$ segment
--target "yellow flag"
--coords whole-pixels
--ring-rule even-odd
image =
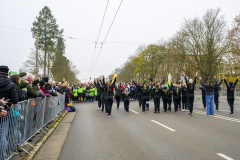
[[[115,78],[117,77],[117,76],[116,72],[113,76],[113,78],[111,83],[113,83]]]

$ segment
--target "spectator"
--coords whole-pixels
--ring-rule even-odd
[[[45,82],[44,81],[40,81],[39,83],[40,87],[40,89],[46,97],[49,97],[50,94],[46,92],[45,86]]]
[[[18,102],[18,97],[15,86],[8,77],[8,73],[9,69],[7,66],[0,66],[0,100],[1,98],[0,111],[0,157],[5,157],[6,150],[7,146],[7,139],[9,124],[9,116],[7,116],[8,113],[13,106],[13,103],[15,106]],[[10,101],[8,103],[3,100],[6,99]]]
[[[20,83],[20,76],[18,75],[12,75],[10,78],[11,80],[15,85],[18,96],[18,101],[22,101],[26,99],[27,95],[27,90],[26,87],[23,91],[20,86],[21,86]]]
[[[46,82],[45,83],[45,92],[53,96],[57,96],[57,95],[53,90],[52,85],[53,87],[53,81],[49,80],[51,81],[48,80],[48,77],[44,77],[43,79],[42,77],[42,81]],[[51,85],[48,83],[49,82],[51,82]]]
[[[27,73],[23,72],[19,74],[20,78],[21,82],[20,80],[21,89],[22,89],[26,88],[27,90],[27,95],[26,99],[35,98],[37,98],[37,85],[39,81],[40,80],[36,79],[31,83],[33,84],[28,83],[30,82],[26,80],[28,79]]]
[[[12,112],[16,114],[11,115],[14,117],[10,117],[13,119],[9,122],[13,122],[11,124],[13,128],[14,126],[14,134],[17,138],[18,137],[15,143],[13,144],[17,144],[17,151],[19,152],[23,152],[23,149],[20,144],[21,137],[21,133],[19,129],[18,131],[17,128],[18,121],[16,117],[20,116],[19,115],[19,111],[15,108],[17,108],[17,106],[14,106],[12,110],[13,110]],[[22,90],[20,87],[20,76],[18,75],[12,75],[10,78],[11,80],[15,85],[18,96],[18,101],[22,101],[25,100],[25,99],[27,95],[27,89]],[[13,137],[12,139],[14,139]]]
[[[51,95],[53,96],[57,96],[60,94],[56,93],[57,91],[56,86],[54,86],[55,82],[55,81],[50,80],[49,83],[50,87],[50,91],[49,89]],[[45,85],[46,85],[46,84],[45,83]],[[46,90],[46,87],[45,88]]]

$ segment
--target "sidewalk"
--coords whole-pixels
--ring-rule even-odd
[[[56,160],[58,159],[61,153],[62,148],[67,137],[69,131],[71,127],[72,121],[74,120],[76,113],[77,112],[69,112],[58,126],[54,132],[41,149],[38,154],[34,159],[37,160],[43,160],[47,159]]]

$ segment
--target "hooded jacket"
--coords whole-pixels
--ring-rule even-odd
[[[237,78],[235,82],[231,87],[228,83],[227,85],[226,79],[224,79],[225,84],[227,87],[227,98],[230,99],[234,99],[234,92],[236,85],[238,81],[238,80]]]
[[[26,99],[27,95],[27,91],[26,90],[22,90],[20,86],[16,83],[15,79],[10,78],[10,80],[14,83],[16,90],[16,91],[18,95],[18,101],[21,102],[19,101],[24,101]]]
[[[9,102],[11,102],[13,104],[17,104],[18,102],[18,97],[14,83],[12,82],[11,81],[8,77],[2,74],[0,74],[0,98],[1,100],[4,96],[5,98],[5,100],[10,99]],[[7,117],[4,118],[0,117],[0,123],[3,120],[6,120]]]
[[[5,100],[10,99],[9,102],[13,102],[11,103],[16,104],[18,103],[18,97],[15,85],[14,84],[8,77],[2,74],[0,74],[0,98],[1,100],[4,96],[5,98]]]
[[[21,89],[26,88],[27,90],[27,95],[26,100],[30,99],[31,98],[37,98],[37,85],[32,85],[32,87],[29,83],[29,82],[21,80],[20,85],[21,83]]]

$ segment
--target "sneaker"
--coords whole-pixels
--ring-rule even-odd
[[[148,107],[146,110],[149,111]]]
[[[216,109],[216,113],[217,112],[220,110]]]
[[[157,112],[160,113],[160,111]]]
[[[111,117],[111,115],[109,113],[107,117]]]
[[[156,113],[158,112],[153,112]]]
[[[167,112],[165,109],[164,112]]]
[[[232,116],[235,114],[231,113],[229,114]]]
[[[206,108],[203,109],[206,110]]]
[[[176,115],[177,112],[178,111],[174,112]]]
[[[144,113],[145,113],[145,111],[141,111]]]
[[[17,145],[17,151],[19,152],[23,152],[23,148],[19,145]]]
[[[182,109],[183,112],[186,110]]]

